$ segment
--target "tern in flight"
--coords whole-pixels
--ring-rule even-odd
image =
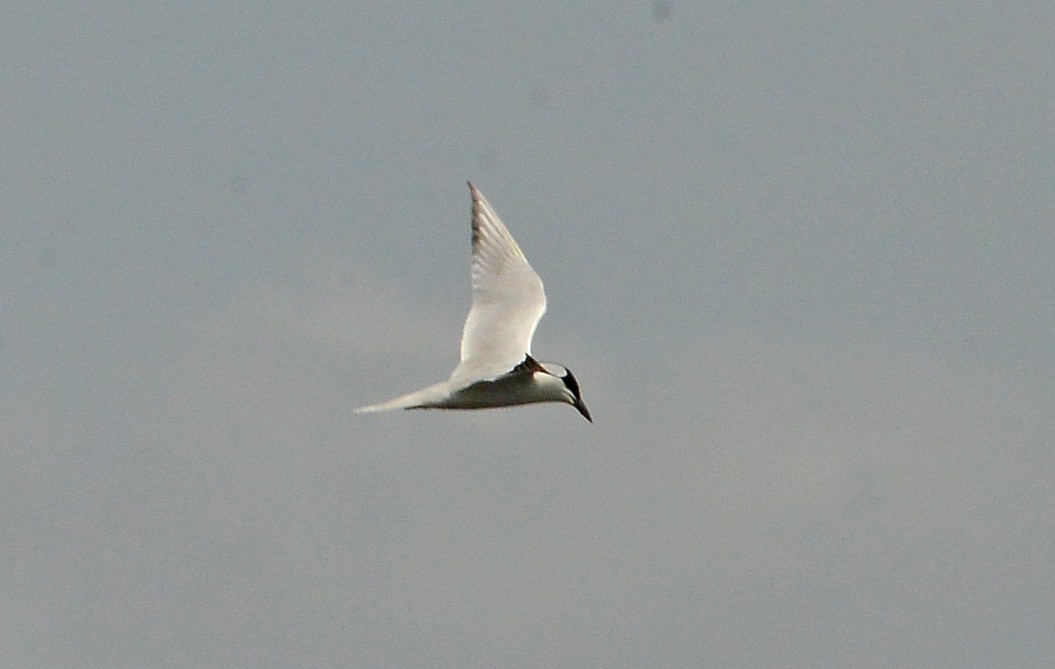
[[[544,402],[566,403],[576,408],[583,417],[592,422],[591,415],[583,401],[578,383],[571,371],[559,364],[540,362],[531,356],[530,349],[535,330],[546,309],[546,299],[542,282],[510,233],[487,200],[470,182],[469,187],[472,200],[472,303],[464,325],[461,343],[461,359],[447,380],[391,400],[355,409],[356,413],[384,411],[398,409],[483,409]]]

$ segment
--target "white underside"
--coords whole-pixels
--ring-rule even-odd
[[[519,373],[503,376],[493,381],[476,382],[450,391],[451,381],[441,383],[380,403],[355,409],[355,413],[377,412],[399,409],[483,409],[546,402],[559,402],[570,403],[568,394],[561,380],[551,375],[536,372],[531,374]]]

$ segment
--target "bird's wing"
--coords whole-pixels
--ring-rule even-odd
[[[534,332],[546,308],[546,299],[541,279],[532,268],[511,234],[483,195],[469,182],[472,199],[472,304],[464,325],[461,347],[461,362],[452,375],[452,380],[479,380],[496,377],[511,370],[529,354]]]

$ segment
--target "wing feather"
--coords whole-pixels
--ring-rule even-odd
[[[519,246],[487,200],[470,182],[469,186],[472,198],[472,304],[464,325],[461,346],[461,363],[451,377],[457,376],[460,370],[474,369],[474,373],[497,376],[512,369],[529,354],[534,332],[546,308],[546,299],[541,279],[530,265]]]

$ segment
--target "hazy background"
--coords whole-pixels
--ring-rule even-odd
[[[196,3],[38,3],[6,12],[0,28],[0,657],[4,667],[1050,667],[1055,651],[1055,14],[1052,3],[617,3]],[[556,404],[490,412],[350,415],[352,408],[447,378],[469,300],[469,177],[490,198],[545,281],[550,300],[533,352],[574,369],[596,424]]]

